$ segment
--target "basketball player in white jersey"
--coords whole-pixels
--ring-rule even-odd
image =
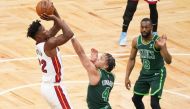
[[[52,109],[72,109],[67,96],[64,86],[60,83],[62,79],[63,73],[63,68],[60,51],[59,52],[58,46],[62,45],[67,42],[70,38],[72,38],[74,34],[64,21],[60,19],[59,15],[55,9],[54,15],[49,15],[43,14],[41,15],[41,19],[48,21],[54,21],[54,23],[53,27],[48,30],[45,30],[44,26],[40,24],[40,20],[33,21],[33,23],[29,26],[28,30],[27,37],[30,37],[36,41],[36,49],[37,57],[38,57],[42,72],[42,77],[41,92],[42,94],[50,105]],[[62,30],[62,34],[55,37],[55,36],[59,30]]]

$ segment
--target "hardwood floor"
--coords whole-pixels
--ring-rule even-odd
[[[42,97],[40,93],[41,72],[36,58],[35,49],[35,42],[31,39],[27,38],[26,34],[28,26],[34,20],[39,18],[35,11],[36,0],[1,0],[0,3],[0,60],[0,109],[51,109]],[[117,65],[114,71],[116,76],[116,83],[110,95],[110,102],[113,108],[114,109],[135,109],[131,100],[133,94],[132,89],[130,91],[126,90],[124,83],[125,71],[131,44],[131,40],[139,34],[140,20],[145,17],[149,17],[149,11],[148,4],[142,0],[139,3],[137,10],[131,23],[130,24],[127,36],[128,40],[128,47],[122,47],[118,46],[118,41],[121,30],[122,21],[122,17],[126,4],[126,0],[52,0],[61,16],[73,30],[76,36],[82,44],[87,54],[90,53],[90,49],[94,47],[102,53],[107,52],[114,54],[116,59]],[[161,101],[160,101],[162,109],[188,109],[190,106],[190,40],[190,34],[189,30],[190,26],[190,8],[188,4],[190,4],[190,0],[162,0],[158,3],[159,17],[159,21],[158,32],[160,35],[165,34],[168,36],[167,45],[173,57],[173,61],[171,65],[166,65],[167,69],[167,75],[163,95]],[[63,58],[63,63],[65,67],[64,72],[64,83],[67,89],[72,104],[75,109],[87,109],[86,103],[86,99],[88,80],[86,71],[82,66],[71,45],[70,40],[68,43],[60,47]],[[131,76],[132,85],[134,84],[139,74],[141,67],[141,63],[139,57],[137,57],[136,64]],[[143,100],[147,109],[150,109],[150,97],[146,96]],[[53,22],[48,22],[42,21],[46,28],[50,28]]]

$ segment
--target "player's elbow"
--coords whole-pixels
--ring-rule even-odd
[[[74,35],[73,31],[69,31],[69,36],[68,34],[69,39],[73,37]]]
[[[171,61],[166,61],[167,64],[171,64]]]
[[[172,63],[172,59],[170,59],[166,61],[167,64],[171,64]]]
[[[74,34],[71,30],[67,32],[69,33],[67,35],[69,39],[73,37],[74,35]]]
[[[68,39],[72,38],[74,35],[73,31],[67,26],[64,28],[64,30],[63,34],[66,34],[63,36],[67,36]],[[64,20],[62,20],[63,25],[64,24]]]

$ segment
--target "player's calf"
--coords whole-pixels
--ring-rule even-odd
[[[132,100],[136,108],[137,109],[145,109],[144,105],[142,101],[143,96],[141,95],[134,94],[132,98]]]
[[[157,97],[159,96],[151,96],[151,105],[152,109],[161,109],[159,102],[160,98]]]

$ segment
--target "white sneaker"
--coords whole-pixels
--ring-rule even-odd
[[[122,46],[126,46],[127,44],[126,32],[122,32],[120,36],[119,45]]]

